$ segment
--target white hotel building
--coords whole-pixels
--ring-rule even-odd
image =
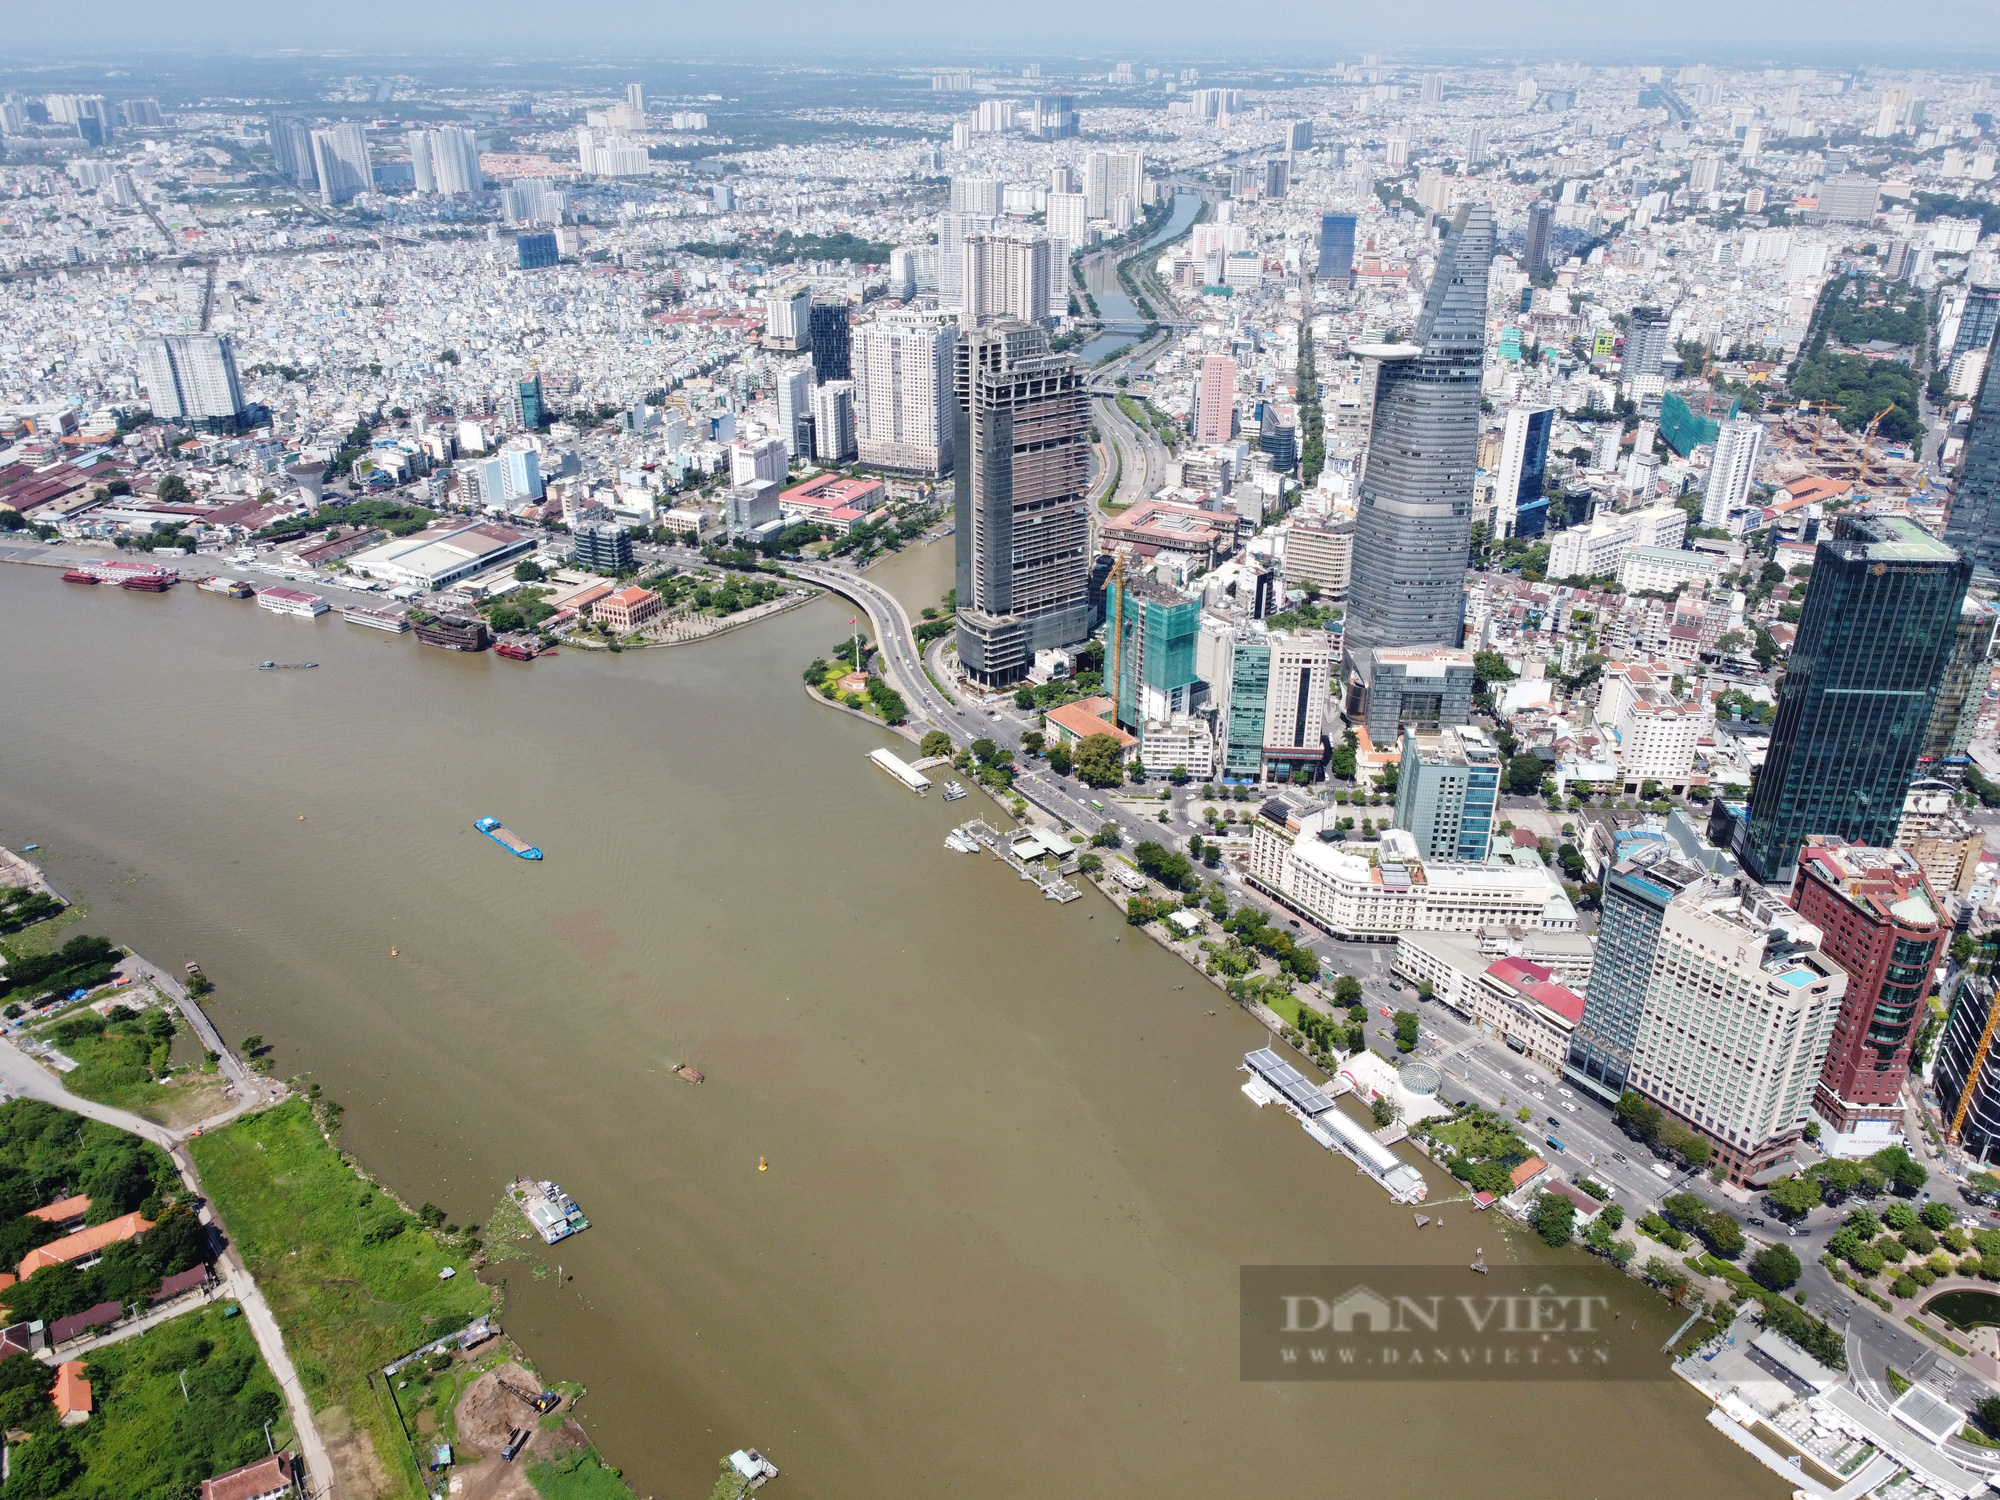
[[[1339,937],[1387,942],[1406,932],[1476,932],[1494,925],[1553,931],[1576,931],[1578,918],[1559,881],[1530,851],[1517,851],[1513,859],[1478,863],[1422,862],[1411,834],[1390,829],[1376,846],[1360,844],[1351,847],[1321,838],[1322,829],[1331,834],[1335,810],[1329,809],[1298,819],[1296,837],[1260,817],[1254,828],[1248,869],[1251,880],[1259,888]]]

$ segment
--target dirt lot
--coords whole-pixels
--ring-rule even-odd
[[[562,1422],[556,1430],[542,1430],[543,1418],[501,1386],[501,1381],[524,1393],[538,1393],[542,1388],[541,1379],[510,1360],[477,1379],[462,1393],[455,1411],[459,1466],[454,1475],[456,1500],[536,1500],[525,1471],[531,1461],[549,1461],[568,1451],[589,1445],[584,1430],[559,1407]],[[511,1464],[499,1458],[511,1430],[525,1426],[533,1433],[528,1443]]]

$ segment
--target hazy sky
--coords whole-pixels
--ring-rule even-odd
[[[1990,0],[1496,0],[1372,0],[1366,4],[1295,0],[1223,5],[1213,0],[854,0],[770,0],[740,5],[661,0],[590,0],[578,5],[545,0],[397,0],[97,0],[89,5],[21,5],[12,9],[0,55],[131,52],[154,47],[232,52],[343,48],[377,56],[420,48],[483,56],[527,48],[563,56],[606,51],[658,57],[698,51],[706,57],[789,58],[816,46],[902,55],[972,47],[1006,56],[1064,56],[1113,48],[1140,60],[1165,56],[1249,57],[1273,66],[1331,61],[1370,48],[1608,57],[1842,59],[1852,65],[1929,55],[1941,67],[2000,56],[2000,5]]]

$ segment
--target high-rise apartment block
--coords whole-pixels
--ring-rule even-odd
[[[1355,526],[1351,520],[1296,520],[1284,535],[1283,572],[1286,587],[1317,588],[1323,602],[1344,603],[1352,581]]]
[[[1473,482],[1476,471],[1488,273],[1495,249],[1494,215],[1483,203],[1460,208],[1445,241],[1410,344],[1362,346],[1356,351],[1380,361],[1368,460],[1359,488],[1354,581],[1345,628],[1345,654],[1351,664],[1365,651],[1433,644],[1455,646],[1461,637],[1464,576],[1470,542]]]
[[[808,348],[810,340],[810,317],[812,302],[810,288],[804,285],[791,285],[768,292],[765,298],[765,327],[762,345],[768,349],[794,351]]]
[[[1745,877],[1705,875],[1665,904],[1632,1048],[1628,1085],[1710,1141],[1716,1170],[1730,1182],[1748,1185],[1769,1181],[1791,1167],[1813,1110],[1820,1073],[1850,981],[1844,969],[1823,951],[1822,929]],[[1602,945],[1592,978],[1608,967]]]
[[[1046,235],[1015,232],[971,235],[964,240],[961,282],[961,320],[968,326],[991,320],[1040,322],[1053,314],[1052,299],[1061,294],[1060,269],[1054,264],[1051,242]]]
[[[1405,728],[1395,803],[1395,826],[1411,833],[1424,860],[1485,861],[1494,829],[1501,768],[1498,747],[1476,728],[1423,733]]]
[[[1916,859],[1908,851],[1849,845],[1838,839],[1809,834],[1800,850],[1790,905],[1822,932],[1821,949],[1847,973],[1848,983],[1820,1075],[1814,1107],[1830,1130],[1820,1144],[1833,1155],[1863,1157],[1902,1140],[1903,1094],[1913,1045],[1922,1022],[1932,970],[1942,959],[1949,931]]]
[[[1051,353],[1044,332],[1034,323],[1001,323],[963,332],[955,348],[954,391],[956,406],[954,453],[959,658],[966,675],[983,687],[1010,686],[1024,678],[1038,651],[1076,645],[1090,631],[1088,490],[1088,374],[1073,357]]]
[[[372,172],[365,129],[360,124],[346,123],[311,132],[313,156],[322,202],[325,206],[339,206],[372,189]]]
[[[1141,201],[1144,179],[1143,153],[1111,150],[1089,152],[1085,159],[1084,186],[1090,217],[1094,219],[1113,219],[1115,205],[1123,198],[1129,210],[1135,212]]]
[[[852,360],[857,401],[857,447],[860,461],[871,466],[937,477],[952,471],[954,412],[952,352],[956,334],[947,314],[911,310],[891,310],[853,329]]]
[[[1228,356],[1210,355],[1203,359],[1199,380],[1199,391],[1195,412],[1194,436],[1197,443],[1211,445],[1227,443],[1235,434],[1235,396],[1237,373],[1236,361]]]
[[[1747,504],[1765,434],[1761,423],[1753,419],[1734,419],[1721,424],[1714,446],[1703,503],[1702,524],[1713,527],[1724,527],[1731,512],[1743,509]]]
[[[228,338],[211,334],[176,334],[144,339],[139,346],[140,376],[146,387],[152,413],[158,419],[170,421],[231,419],[244,413],[245,405],[232,347]]]
[[[1904,516],[1840,514],[1832,537],[1821,539],[1779,698],[1769,750],[1755,783],[1747,817],[1735,830],[1735,853],[1758,879],[1781,884],[1791,881],[1800,844],[1808,834],[1826,834],[1884,848],[1891,843],[1951,650],[1973,564]]]
[[[304,122],[294,116],[272,115],[267,118],[267,133],[278,173],[293,185],[310,190],[316,189],[318,184],[311,130]]]
[[[820,382],[811,393],[814,429],[814,456],[821,461],[831,463],[846,463],[857,457],[854,391],[853,383],[845,378]]]
[[[1656,305],[1633,308],[1629,316],[1621,359],[1621,376],[1628,383],[1638,377],[1661,375],[1664,357],[1669,349],[1669,319]]]
[[[1046,221],[1049,235],[1065,247],[1065,260],[1068,252],[1088,244],[1089,230],[1088,197],[1080,192],[1052,191],[1047,198]]]

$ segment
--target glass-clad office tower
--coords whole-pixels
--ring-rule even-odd
[[[1964,552],[1979,569],[2000,573],[2000,379],[1994,372],[1995,361],[1989,355],[1974,403],[1943,534],[1946,542]]]
[[[1338,282],[1352,287],[1354,280],[1354,250],[1357,219],[1354,215],[1329,214],[1321,217],[1317,279],[1327,283]]]
[[[1973,563],[1905,517],[1842,514],[1832,537],[1819,542],[1798,632],[1782,682],[1769,752],[1753,788],[1747,817],[1735,830],[1735,852],[1756,879],[1769,883],[1791,883],[1802,838],[1815,832],[1878,847],[1891,847],[1942,677],[1951,653]]]
[[[1659,840],[1615,861],[1603,880],[1597,952],[1586,988],[1584,1016],[1573,1030],[1565,1072],[1571,1080],[1612,1102],[1625,1090],[1666,906],[1678,895],[1708,872],[1683,858],[1674,844]]]

